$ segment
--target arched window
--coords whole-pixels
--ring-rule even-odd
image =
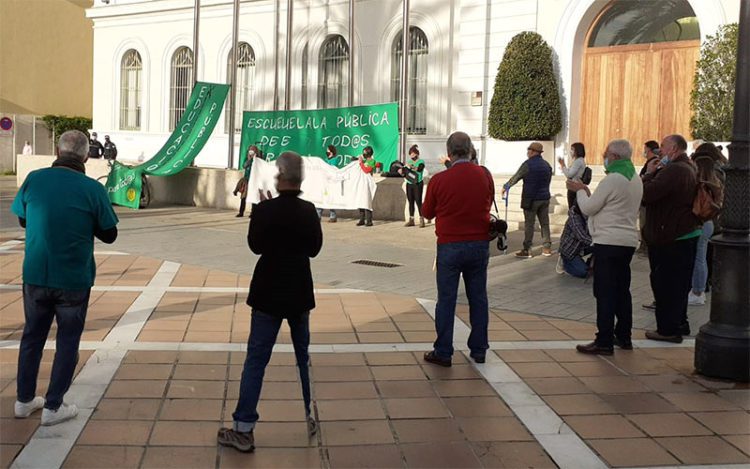
[[[588,47],[601,47],[638,44],[693,40],[700,40],[700,34],[698,21],[694,12],[687,0],[633,1],[618,0],[612,3],[600,17],[591,32],[588,43]]]
[[[301,109],[308,109],[308,79],[309,81],[308,73],[309,61],[308,44],[305,44],[302,54],[301,65]]]
[[[193,53],[191,49],[187,47],[181,47],[174,52],[171,61],[170,100],[170,107],[169,112],[170,120],[169,127],[170,131],[175,128],[185,110],[193,84]]]
[[[254,100],[253,90],[254,88],[256,57],[253,49],[247,42],[241,42],[238,46],[236,86],[235,107],[235,132],[241,132],[243,111],[253,110]],[[225,127],[225,133],[229,131],[230,120],[229,111],[229,101],[227,101],[225,114],[226,118]],[[232,51],[230,50],[227,61],[227,74],[231,74]]]
[[[419,27],[409,27],[409,60],[407,71],[409,76],[407,85],[408,93],[407,132],[411,134],[426,134],[427,130],[427,69],[429,49],[429,44],[425,34]],[[394,40],[392,48],[391,79],[391,100],[398,102],[401,96],[401,75],[403,48],[402,32],[399,33]]]
[[[347,94],[348,78],[349,47],[343,36],[339,35],[329,35],[321,47],[319,57],[318,98],[318,104],[319,108],[330,108],[343,106],[346,102]]]
[[[141,124],[141,90],[142,61],[140,55],[135,49],[129,49],[123,56],[121,62],[120,128],[122,130],[140,130]]]

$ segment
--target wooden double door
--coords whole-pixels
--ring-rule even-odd
[[[620,46],[588,48],[585,52],[583,63],[582,94],[579,135],[587,150],[587,161],[591,164],[603,164],[602,154],[608,141],[617,138],[627,138],[633,146],[636,166],[643,162],[639,157],[645,141],[652,140],[660,141],[663,136],[675,133],[681,134],[690,140],[690,99],[699,52],[699,40]]]

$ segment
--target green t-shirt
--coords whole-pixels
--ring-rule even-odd
[[[423,180],[423,171],[424,167],[421,171],[417,169],[421,166],[419,165],[424,165],[424,160],[418,159],[415,161],[410,159],[407,162],[407,166],[411,169],[417,173],[418,177],[417,181],[414,183],[421,183]],[[411,184],[411,182],[407,179],[407,183]]]
[[[99,182],[71,169],[57,167],[38,170],[29,174],[18,192],[11,208],[14,214],[26,220],[25,256],[23,266],[23,283],[37,286],[69,290],[84,290],[93,286],[96,266],[93,254],[94,246],[94,233],[96,229],[107,230],[116,226],[118,219],[112,208],[105,189]]]

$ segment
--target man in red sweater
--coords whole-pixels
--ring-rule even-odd
[[[434,344],[434,350],[425,354],[425,361],[447,367],[452,365],[454,320],[459,278],[462,273],[470,308],[471,333],[468,340],[471,357],[478,363],[483,363],[488,347],[488,332],[487,268],[489,259],[489,214],[494,195],[494,181],[488,169],[470,162],[472,146],[469,136],[462,132],[455,132],[447,139],[447,151],[451,164],[451,168],[433,176],[428,186],[423,208],[423,217],[436,220],[437,250],[437,271],[436,278],[438,294],[435,316],[437,338]]]

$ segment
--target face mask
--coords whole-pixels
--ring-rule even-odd
[[[661,152],[662,151],[658,148],[656,149],[654,149],[653,152],[655,155],[659,155]]]
[[[250,151],[249,153],[248,151],[248,157],[251,158],[255,156],[255,152],[254,151]]]
[[[413,157],[412,155],[412,160],[415,161],[419,158],[417,157],[419,156],[415,155]]]
[[[660,161],[661,164],[663,165],[667,165],[670,161],[668,157],[666,156],[664,156]]]
[[[604,167],[607,168],[609,164],[609,162],[608,157],[605,157],[603,163],[604,163]]]

